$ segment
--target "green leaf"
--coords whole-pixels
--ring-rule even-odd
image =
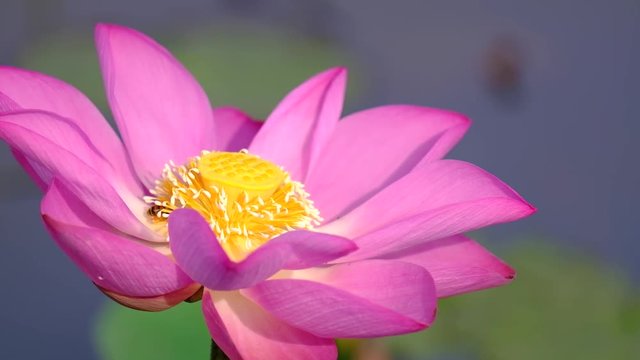
[[[209,359],[211,342],[200,308],[200,303],[184,303],[165,311],[152,313],[129,309],[110,301],[105,303],[104,307],[96,323],[95,340],[98,352],[103,360],[142,360]]]

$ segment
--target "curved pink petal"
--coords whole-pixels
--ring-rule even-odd
[[[474,165],[465,162],[452,160],[442,160],[419,165],[411,172],[381,191],[359,207],[338,220],[319,229],[324,232],[337,234],[353,239],[360,248],[340,261],[350,261],[380,256],[393,251],[399,251],[426,242],[473,230],[494,224],[512,221],[534,214],[535,209],[513,190],[494,176]]]
[[[177,291],[191,285],[193,281],[177,267],[177,265],[166,256],[157,251],[134,240],[104,229],[104,224],[86,206],[63,187],[54,181],[44,198],[41,207],[42,216],[48,230],[56,242],[62,249],[96,285],[109,291],[132,297],[154,297]]]
[[[19,153],[30,166],[28,170],[36,173],[38,178],[43,179],[43,183],[49,183],[55,176],[93,211],[108,223],[122,231],[149,240],[157,239],[158,235],[152,231],[136,215],[143,217],[145,205],[140,198],[128,192],[128,188],[118,181],[117,173],[95,149],[82,132],[72,123],[53,114],[36,111],[24,111],[26,112],[0,115],[0,139],[6,141],[13,151]]]
[[[22,109],[21,108],[17,103],[8,96],[1,91],[0,92],[0,114],[3,114],[8,112],[12,112],[18,110]],[[3,69],[0,65],[0,75]]]
[[[288,94],[280,103],[267,119],[251,144],[249,151],[265,158],[281,166],[290,173],[293,179],[304,181],[308,171],[313,165],[331,136],[340,116],[344,99],[346,80],[346,68],[333,68],[314,76]]]
[[[31,164],[28,159],[19,152],[12,149],[11,151],[14,157],[36,184],[42,191],[46,191],[50,179],[40,177],[39,172],[36,164]],[[0,91],[0,114],[18,111],[21,109],[20,106],[7,96]],[[0,71],[3,69],[0,67]]]
[[[448,111],[408,105],[392,105],[365,110],[348,116],[338,123],[337,127],[315,166],[311,170],[305,185],[325,220],[329,221],[353,209],[377,192],[406,174],[421,161],[425,162],[441,158],[453,147],[464,134],[470,125],[470,121],[462,115]]]
[[[216,144],[220,150],[234,152],[248,148],[255,135],[261,127],[262,123],[251,118],[251,117],[240,110],[232,107],[213,108],[213,112],[216,126],[216,130],[215,134],[217,138]]]
[[[253,287],[241,291],[268,311],[289,324],[318,336],[339,338],[387,336],[417,331],[429,326],[435,317],[436,303],[434,283],[428,272],[419,266],[402,262],[378,260],[364,261],[294,272],[293,279],[278,279],[264,281]]]
[[[96,41],[108,99],[114,116],[137,173],[147,187],[152,187],[156,179],[160,176],[163,166],[170,160],[181,163],[205,150],[215,150],[214,124],[210,105],[206,95],[194,78],[168,51],[148,37],[134,30],[114,25],[101,24],[96,27]]]
[[[39,169],[37,164],[28,162],[30,161],[19,152],[13,149],[11,149],[12,154],[25,171],[42,191],[46,191],[47,187],[51,180],[51,176],[46,171]],[[0,115],[12,112],[20,111],[21,107],[6,95],[0,92]]]
[[[475,241],[463,235],[458,235],[433,241],[395,253],[385,255],[383,258],[411,263],[421,266],[429,272],[434,280],[438,297],[445,297],[500,286],[511,282],[515,276],[515,272],[512,268]]]
[[[193,283],[184,288],[162,295],[147,297],[133,297],[119,294],[97,286],[99,290],[112,299],[122,305],[136,310],[149,311],[151,312],[162,311],[172,307],[188,299],[196,293],[202,288],[200,284]]]
[[[252,302],[237,292],[221,292],[205,291],[202,301],[203,313],[209,330],[213,339],[231,360],[254,359],[302,359],[333,360],[337,358],[337,349],[334,340],[314,336],[290,326],[274,317]]]
[[[129,160],[124,148],[117,135],[99,111],[88,98],[72,86],[52,77],[32,71],[0,65],[0,114],[22,110],[41,110],[53,113],[67,119],[79,128],[88,138],[95,147],[96,151],[120,173],[121,181],[126,184],[131,192],[141,195],[142,189],[130,166]]]
[[[356,249],[353,243],[346,239],[331,235],[300,230],[287,232],[269,241],[239,262],[232,261],[218,242],[209,225],[199,213],[188,208],[173,211],[169,217],[169,234],[172,253],[182,269],[196,281],[211,289],[220,290],[232,290],[251,286],[271,276],[281,269],[297,269],[320,265],[345,255]]]
[[[95,146],[84,132],[75,124],[71,121],[56,114],[45,112],[38,110],[21,110],[19,111],[0,115],[0,124],[1,128],[20,128],[44,138],[67,151],[72,153],[81,160],[88,164],[110,181],[115,182],[120,182],[119,175],[101,153],[98,152]],[[9,138],[10,130],[7,130],[7,135],[4,135],[6,143],[18,142],[28,144],[29,139],[13,139]],[[46,184],[50,183],[52,176],[41,174]],[[29,156],[29,151],[24,153]],[[35,138],[30,142],[36,142]],[[45,170],[36,170],[40,172]]]

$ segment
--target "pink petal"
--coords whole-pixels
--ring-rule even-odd
[[[99,24],[96,29],[96,41],[108,99],[114,116],[137,173],[147,187],[152,187],[156,179],[160,176],[163,166],[170,160],[181,163],[205,150],[215,149],[212,112],[206,95],[194,78],[167,50],[148,37],[134,30],[115,25]]]
[[[42,202],[41,211],[46,227],[56,242],[62,249],[96,285],[109,291],[131,297],[156,297],[177,291],[191,285],[193,281],[186,275],[166,256],[143,243],[113,232],[106,231],[101,220],[61,185],[54,181]]]
[[[470,121],[462,115],[447,111],[416,106],[400,105],[392,105],[362,111],[351,115],[339,122],[335,131],[315,167],[311,170],[305,185],[325,220],[329,221],[353,209],[383,188],[406,174],[421,161],[425,162],[441,158],[458,142],[470,125]]]
[[[249,151],[265,158],[281,166],[291,174],[292,178],[304,181],[308,170],[312,167],[332,134],[341,113],[344,98],[346,82],[346,68],[332,68],[313,77],[295,89],[284,98],[268,118],[252,142]]]
[[[42,171],[37,170],[37,164],[31,164],[28,159],[19,152],[12,149],[11,151],[14,157],[36,184],[42,191],[46,191],[48,184],[51,180],[50,177],[42,179],[38,173]],[[21,109],[14,101],[0,91],[0,114],[18,111]],[[2,71],[2,67],[0,67],[0,72]],[[51,175],[47,174],[44,175]]]
[[[238,109],[230,107],[220,107],[213,110],[216,126],[216,133],[218,149],[225,151],[234,152],[248,148],[255,135],[261,127],[262,123],[253,119],[248,115]]]
[[[55,176],[61,182],[93,211],[108,223],[122,231],[146,239],[157,239],[158,235],[147,227],[134,213],[143,218],[145,204],[135,195],[128,192],[128,188],[119,181],[118,174],[102,156],[96,152],[94,146],[74,124],[53,114],[36,111],[24,111],[26,112],[0,115],[0,139],[6,141],[13,151],[19,153],[29,165],[28,170],[35,172],[37,178],[43,179],[43,183],[49,183]]]
[[[355,249],[353,242],[340,237],[308,231],[290,231],[271,240],[253,252],[240,262],[231,261],[211,230],[209,225],[195,210],[181,209],[172,212],[169,218],[169,234],[172,253],[181,268],[196,281],[211,289],[220,290],[232,290],[251,286],[271,276],[281,269],[297,269],[320,265],[345,255]]]
[[[33,164],[24,156],[19,152],[13,149],[10,150],[16,160],[23,168],[31,178],[42,191],[46,191],[51,180],[51,174],[47,173],[45,170],[39,169],[37,164]],[[0,115],[13,112],[20,111],[21,107],[6,95],[0,92]],[[0,71],[2,71],[2,67],[0,67]]]
[[[38,110],[20,110],[15,112],[0,115],[0,126],[2,129],[19,128],[26,132],[45,138],[46,140],[67,151],[72,153],[82,161],[88,164],[106,178],[113,182],[120,181],[118,174],[115,172],[112,166],[97,150],[86,134],[75,124],[71,121],[56,114],[45,112]],[[26,139],[13,139],[9,137],[10,130],[6,130],[7,133],[5,141],[10,144],[14,142],[19,143],[29,141]],[[52,178],[51,174],[44,174],[45,169],[38,169],[45,183],[49,184]],[[28,151],[24,155],[34,157]]]
[[[392,254],[387,254],[382,258],[412,263],[423,267],[430,273],[434,280],[438,297],[445,297],[500,286],[510,282],[515,276],[515,272],[512,268],[475,241],[463,235],[458,235],[447,238],[436,240]]]
[[[212,338],[231,360],[252,359],[302,359],[333,360],[337,358],[337,349],[333,340],[317,337],[290,326],[274,317],[255,304],[236,292],[221,292],[205,291],[202,301],[203,313]]]
[[[293,279],[268,280],[241,291],[268,311],[289,324],[318,336],[339,338],[388,336],[417,331],[426,328],[434,320],[436,305],[435,289],[432,278],[422,267],[411,264],[393,261],[371,260],[294,272]]]
[[[32,71],[4,66],[0,66],[0,114],[24,109],[31,110],[41,110],[53,113],[67,119],[80,129],[94,146],[97,153],[102,155],[120,175],[121,180],[126,184],[130,191],[142,195],[142,189],[136,177],[131,170],[128,157],[122,144],[114,131],[91,101],[79,91],[70,85],[49,76]]]
[[[441,160],[420,165],[411,172],[374,196],[358,208],[338,220],[318,230],[345,236],[354,240],[360,249],[340,260],[345,261],[381,256],[387,253],[404,249],[423,243],[499,223],[513,221],[533,214],[535,209],[504,183],[489,173],[471,164],[453,160]]]
[[[124,306],[137,310],[148,311],[152,312],[165,310],[178,304],[188,299],[189,298],[201,289],[201,285],[194,283],[182,289],[179,289],[173,292],[157,296],[147,297],[132,297],[112,292],[98,286],[98,289],[110,298]]]
[[[21,108],[18,104],[5,94],[1,91],[0,92],[0,114],[2,114],[13,111],[20,110]],[[0,74],[2,74],[3,67],[0,66]]]

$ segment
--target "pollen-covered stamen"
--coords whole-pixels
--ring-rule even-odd
[[[161,180],[157,181],[157,187],[149,192],[154,196],[145,197],[145,201],[151,205],[147,213],[162,230],[166,231],[166,220],[173,210],[188,207],[197,211],[207,219],[217,238],[230,257],[236,260],[242,259],[249,253],[275,236],[294,229],[309,229],[318,224],[321,218],[301,183],[291,180],[288,174],[279,166],[243,151],[237,153],[217,152],[205,152],[179,167],[171,162],[165,166]]]

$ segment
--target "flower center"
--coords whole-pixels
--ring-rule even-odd
[[[229,256],[236,261],[241,260],[254,250],[272,238],[285,232],[296,229],[311,229],[321,221],[319,214],[300,182],[290,180],[289,174],[277,165],[244,151],[235,153],[225,152],[205,152],[199,156],[192,158],[184,165],[178,166],[171,162],[165,165],[161,179],[156,182],[156,186],[144,200],[150,205],[147,213],[158,226],[158,230],[166,233],[166,222],[172,211],[181,208],[191,208],[199,212],[209,223],[218,240]]]

